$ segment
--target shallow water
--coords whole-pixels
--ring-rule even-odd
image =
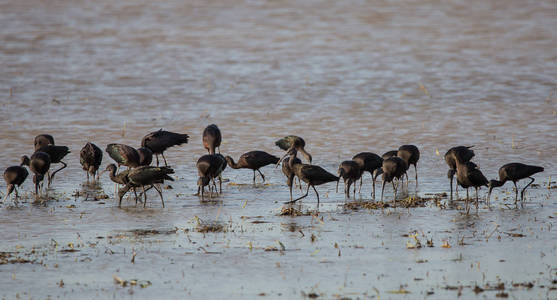
[[[80,3],[65,1],[4,1],[0,3],[0,89],[1,161],[4,168],[17,163],[21,155],[33,153],[32,138],[39,133],[53,133],[57,144],[71,147],[67,169],[59,172],[49,195],[55,198],[44,205],[31,205],[32,180],[24,183],[27,200],[17,208],[1,207],[0,220],[4,235],[0,251],[14,251],[35,263],[0,264],[0,294],[5,298],[101,298],[196,297],[221,298],[223,293],[235,298],[253,298],[262,293],[267,297],[302,297],[314,292],[324,298],[426,298],[446,298],[461,295],[493,298],[498,291],[473,292],[473,287],[505,283],[505,292],[516,298],[555,298],[556,255],[553,226],[557,201],[547,183],[556,177],[557,100],[554,96],[557,66],[557,3],[532,1],[417,1],[226,1],[135,1]],[[339,162],[365,150],[380,153],[410,142],[421,149],[418,190],[410,182],[410,196],[449,192],[443,155],[450,146],[475,144],[476,160],[487,178],[496,178],[498,166],[514,161],[543,165],[547,171],[536,176],[539,186],[529,189],[524,207],[512,205],[512,184],[496,191],[492,211],[482,204],[478,215],[462,216],[462,209],[428,207],[379,211],[343,211],[344,195],[334,192],[334,183],[318,187],[322,200],[319,216],[284,217],[276,216],[289,195],[281,169],[263,168],[269,185],[250,186],[252,171],[227,169],[223,175],[230,180],[216,203],[202,203],[193,195],[196,189],[195,161],[206,152],[201,145],[201,131],[208,124],[217,123],[223,132],[222,153],[236,157],[255,148],[282,155],[273,141],[289,133],[304,136],[315,162],[333,173]],[[72,196],[78,191],[89,191],[79,164],[79,150],[89,140],[103,148],[109,141],[138,146],[145,133],[161,128],[191,134],[190,144],[170,149],[165,156],[177,171],[173,189],[164,191],[167,207],[162,209],[157,195],[151,191],[147,210],[128,202],[119,210],[112,198],[113,185],[105,175],[95,193],[110,195],[110,200]],[[227,233],[196,233],[195,215],[205,221],[219,220],[227,226]],[[135,278],[153,283],[147,287],[115,285],[113,274],[127,280]],[[407,250],[408,235],[417,231],[424,248]],[[303,201],[304,209],[316,209],[314,194]],[[370,199],[369,174],[366,178],[361,200]],[[159,230],[164,233],[137,235],[135,229]],[[534,288],[512,287],[512,283],[533,282]],[[426,239],[432,239],[434,247],[425,247]],[[386,199],[392,199],[391,188],[386,189]],[[112,161],[106,154],[102,167]],[[452,248],[440,247],[446,240]]]

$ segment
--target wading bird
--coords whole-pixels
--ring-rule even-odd
[[[54,139],[52,135],[46,134],[39,134],[41,135],[37,135],[34,140],[34,147],[35,151],[36,151],[45,146],[50,145],[54,145]]]
[[[281,159],[282,160],[288,155],[290,155],[289,162],[289,166],[294,172],[297,177],[308,184],[306,194],[298,198],[288,202],[284,202],[287,204],[292,204],[299,200],[308,196],[309,192],[309,188],[312,187],[316,194],[318,207],[319,205],[319,195],[314,185],[319,185],[330,182],[339,181],[339,177],[336,176],[330,173],[319,166],[299,163],[296,163],[297,150],[295,148],[291,148]]]
[[[353,156],[352,160],[359,164],[361,174],[360,179],[360,185],[359,192],[361,192],[361,188],[363,183],[363,174],[365,171],[369,172],[372,177],[372,181],[373,187],[371,196],[375,200],[375,185],[376,179],[382,172],[382,167],[383,159],[375,153],[367,152],[363,152]]]
[[[400,180],[405,173],[407,168],[405,161],[401,158],[397,156],[393,156],[384,160],[382,166],[382,190],[381,201],[383,204],[383,198],[385,185],[387,182],[391,182],[394,190],[394,205],[396,208],[396,202],[397,188],[398,184],[395,186],[394,180],[395,178]]]
[[[164,160],[165,166],[168,166],[167,162],[164,155],[164,151],[169,148],[175,146],[183,144],[188,142],[189,135],[185,134],[181,134],[167,131],[160,130],[158,131],[152,132],[143,137],[141,145],[142,147],[146,147],[150,149],[156,157],[157,166],[159,165],[159,161],[158,156],[160,154]]]
[[[447,175],[450,181],[450,199],[453,200],[453,179],[456,172],[456,168],[457,164],[456,162],[457,158],[463,162],[467,162],[471,160],[475,155],[473,150],[470,149],[474,146],[459,146],[449,149],[444,156],[444,158],[449,168]],[[458,185],[459,184],[455,185],[455,189],[457,189]]]
[[[231,168],[236,169],[245,168],[253,170],[253,183],[255,186],[255,180],[256,176],[255,171],[259,172],[263,180],[263,184],[265,181],[265,177],[259,169],[265,166],[272,164],[277,164],[279,158],[266,152],[262,151],[251,151],[241,155],[237,162],[234,161],[232,157],[228,156],[224,157]]]
[[[15,189],[15,203],[17,203],[17,198],[19,197],[17,188],[25,181],[29,174],[27,170],[23,165],[29,165],[29,160],[26,156],[22,157],[21,162],[19,166],[13,166],[9,167],[4,171],[3,176],[5,181],[7,185],[7,190],[6,195],[3,200],[4,203]]]
[[[68,166],[62,159],[70,152],[68,146],[48,145],[40,148],[37,152],[43,152],[48,154],[50,158],[50,164],[61,163],[62,167],[58,169],[53,172],[48,177],[48,187],[50,187],[56,173],[62,170]]]
[[[140,156],[137,150],[130,146],[123,144],[118,144],[112,143],[114,144],[108,144],[105,150],[114,161],[118,164],[118,169],[122,165],[126,166],[129,168],[134,168],[140,166]]]
[[[341,177],[344,181],[344,192],[346,197],[349,198],[350,190],[351,185],[361,178],[362,171],[361,171],[358,163],[352,160],[348,160],[341,163],[338,168],[339,181],[337,181],[336,190],[338,194],[338,184]],[[356,184],[354,184],[354,199],[356,192]]]
[[[199,177],[197,182],[198,188],[197,196],[201,192],[202,201],[204,201],[204,187],[210,184],[212,180],[214,183],[214,178],[219,176],[223,169],[223,165],[222,155],[207,154],[209,155],[204,155],[197,160],[196,166],[198,170],[198,175]],[[212,194],[212,188],[210,188],[209,191],[210,192],[209,197],[211,200]],[[226,165],[226,162],[223,163]]]
[[[415,145],[403,145],[398,148],[397,156],[402,158],[405,161],[406,165],[406,169],[405,174],[411,165],[414,165],[415,171],[416,187],[418,186],[418,182],[417,163],[419,159],[420,155],[420,153],[418,149]],[[407,186],[408,184],[408,176],[406,173],[407,181]]]
[[[311,164],[312,160],[312,156],[305,150],[305,146],[306,144],[303,138],[297,136],[291,135],[290,135],[276,141],[275,143],[279,148],[288,152],[291,149],[295,149],[299,152],[308,160],[309,164]]]
[[[478,189],[482,186],[488,186],[488,181],[479,169],[475,163],[469,161],[467,162],[462,162],[458,159],[456,160],[457,164],[457,182],[461,187],[466,188],[467,195],[466,202],[466,214],[470,213],[469,212],[469,198],[468,187],[474,187],[476,192],[476,202],[475,204],[477,213],[478,209],[479,202],[478,195]]]
[[[40,186],[42,191],[42,185],[40,184],[43,180],[45,175],[49,170],[51,161],[50,157],[46,152],[37,151],[31,156],[30,160],[27,156],[22,156],[22,161],[29,166],[30,170],[34,173],[33,180],[35,187],[35,194],[38,199],[39,196],[39,188]]]
[[[211,124],[204,129],[203,134],[202,140],[203,142],[204,148],[208,150],[210,155],[211,154],[215,154],[215,148],[218,148],[220,154],[220,146],[222,139],[221,133],[219,129],[216,124]]]
[[[99,147],[89,141],[80,151],[80,162],[84,171],[86,171],[87,177],[87,181],[89,181],[89,175],[93,176],[94,180],[98,179],[98,176],[96,177],[97,172],[101,164],[103,155],[102,151]]]
[[[287,157],[282,160],[282,170],[283,174],[287,177],[287,182],[286,182],[289,187],[290,193],[290,198],[291,202],[293,200],[292,191],[295,176],[294,170],[291,169],[289,163],[290,157]],[[300,159],[296,158],[294,160],[294,164],[300,164],[302,163]],[[302,191],[301,181],[299,183],[301,193]],[[298,180],[300,180],[299,177]]]
[[[146,193],[145,186],[150,186],[154,188],[160,196],[163,208],[165,207],[164,200],[162,194],[162,188],[159,186],[166,180],[174,181],[174,179],[167,174],[174,174],[174,169],[167,167],[142,166],[129,170],[127,177],[128,183],[122,188],[118,192],[119,199],[119,203],[118,207],[121,207],[121,202],[123,197],[127,191],[132,188],[137,187],[141,187],[143,191],[144,201],[143,206],[146,207],[147,198]]]
[[[515,187],[515,205],[518,199],[518,193],[517,182],[522,179],[528,178],[532,180],[522,189],[521,194],[521,200],[523,202],[525,190],[536,180],[531,176],[537,173],[544,171],[544,168],[539,166],[528,165],[520,163],[510,163],[506,164],[499,169],[499,180],[491,180],[489,183],[488,202],[488,206],[489,204],[490,196],[493,188],[502,186],[508,181],[512,181]]]

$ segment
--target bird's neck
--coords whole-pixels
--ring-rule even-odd
[[[226,160],[229,166],[234,169],[238,169],[240,168],[237,164],[233,159],[232,157],[227,157]]]
[[[494,187],[500,187],[504,185],[506,181],[506,180],[501,181],[497,180],[492,180],[491,182],[491,186]]]

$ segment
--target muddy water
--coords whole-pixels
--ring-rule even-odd
[[[22,154],[31,154],[33,136],[46,132],[53,134],[57,144],[70,146],[69,167],[58,174],[46,204],[31,204],[32,181],[28,180],[23,187],[26,197],[17,209],[4,204],[0,212],[3,239],[0,250],[30,261],[0,265],[0,294],[5,298],[150,298],[164,294],[167,298],[200,297],[216,298],[301,297],[314,293],[324,298],[401,298],[493,297],[500,292],[516,298],[555,298],[556,259],[554,221],[557,199],[546,183],[556,176],[557,98],[554,94],[557,75],[557,3],[532,1],[424,1],[268,1],[187,1],[98,1],[87,3],[60,1],[5,1],[0,4],[0,84],[1,166],[15,165]],[[475,145],[476,160],[487,177],[496,177],[498,166],[515,160],[544,166],[523,207],[512,205],[512,183],[495,193],[492,211],[482,204],[478,215],[462,216],[461,203],[442,209],[431,203],[426,207],[380,211],[342,209],[344,195],[334,193],[334,184],[317,187],[323,197],[319,216],[282,217],[277,215],[288,195],[280,169],[264,168],[269,185],[250,186],[251,171],[226,169],[224,176],[230,180],[217,202],[202,204],[195,195],[195,160],[204,153],[199,133],[210,123],[218,123],[224,135],[222,152],[236,157],[254,148],[282,155],[272,142],[288,133],[304,136],[316,163],[333,172],[339,162],[361,151],[384,152],[405,143],[414,143],[421,149],[418,190],[412,180],[408,193],[411,197],[448,191],[443,153],[452,145]],[[79,149],[89,140],[104,148],[111,141],[138,146],[144,133],[162,128],[191,134],[190,144],[167,151],[167,158],[177,171],[173,189],[164,191],[167,207],[163,210],[155,193],[149,193],[148,209],[136,208],[131,200],[118,210],[112,198],[113,186],[105,176],[98,186],[87,186],[79,164]],[[220,221],[226,232],[198,233],[195,217],[207,222]],[[123,287],[114,282],[113,275],[125,280],[138,279],[140,283]],[[301,209],[315,210],[315,198],[312,193]],[[407,242],[414,246],[414,231],[424,247],[407,250]],[[369,200],[370,184],[362,189],[361,201]],[[503,283],[505,291],[487,289]],[[473,292],[476,284],[486,291]],[[107,193],[109,199],[95,199]],[[430,238],[434,247],[425,247]]]

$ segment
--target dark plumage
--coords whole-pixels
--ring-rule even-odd
[[[39,134],[41,135],[37,135],[34,140],[34,147],[35,151],[36,151],[41,148],[48,145],[54,145],[54,139],[52,135],[46,134]]]
[[[122,165],[132,168],[138,167],[140,163],[140,157],[138,151],[134,148],[130,146],[123,144],[118,144],[112,143],[114,144],[108,144],[105,150],[109,155],[118,165],[119,168],[121,164]]]
[[[375,198],[375,185],[376,179],[382,172],[382,168],[383,158],[374,153],[368,152],[363,152],[354,156],[352,159],[354,161],[359,165],[361,174],[360,181],[360,186],[359,190],[360,192],[363,182],[363,174],[365,171],[369,172],[372,177],[372,182],[373,186],[372,193],[372,198]]]
[[[385,160],[391,157],[397,156],[398,150],[390,150],[392,151],[388,151],[384,153],[381,157],[384,161]]]
[[[291,135],[290,135],[276,141],[275,143],[279,148],[288,152],[291,149],[295,149],[304,155],[304,157],[309,161],[310,165],[312,161],[312,156],[305,150],[305,146],[306,144],[303,138],[297,136]]]
[[[50,164],[61,163],[62,167],[58,169],[53,172],[48,177],[48,186],[50,187],[56,173],[67,167],[67,165],[62,159],[71,152],[67,146],[49,145],[40,148],[37,151],[43,152],[48,154],[50,158]]]
[[[102,151],[99,147],[89,141],[80,151],[80,162],[84,171],[86,171],[87,177],[87,181],[89,181],[89,177],[90,173],[94,179],[101,164],[103,155]]]
[[[46,152],[37,151],[31,156],[30,160],[27,156],[22,157],[23,162],[29,166],[31,171],[34,173],[33,180],[35,187],[35,193],[38,198],[39,194],[39,186],[41,182],[44,178],[44,176],[49,170],[51,162],[50,156]]]
[[[290,191],[290,198],[291,202],[293,200],[292,193],[292,189],[294,181],[295,176],[296,176],[294,172],[290,167],[289,163],[290,157],[287,157],[283,159],[282,164],[282,170],[283,174],[287,177],[287,182],[286,182],[289,187]],[[294,160],[294,164],[300,164],[302,163],[300,159],[296,158]],[[301,184],[301,180],[300,183],[300,190],[302,189]]]
[[[338,170],[339,180],[337,183],[336,190],[338,193],[338,183],[340,180],[342,177],[344,181],[344,192],[346,197],[349,198],[350,190],[351,185],[359,179],[361,178],[362,171],[361,171],[358,163],[352,160],[347,160],[349,161],[344,161],[339,165]],[[356,191],[356,184],[354,184],[354,198]]]
[[[210,184],[211,181],[214,181],[214,178],[218,177],[222,171],[226,166],[226,161],[223,162],[224,158],[219,154],[216,155],[212,154],[204,155],[197,160],[196,166],[198,170],[198,174],[199,178],[197,183],[198,185],[198,190],[197,194],[199,195],[200,191],[201,191],[202,200],[204,201],[204,187]],[[212,195],[212,191],[210,191],[210,199]]]
[[[17,188],[25,181],[29,174],[27,170],[24,166],[29,164],[28,158],[25,156],[21,158],[21,162],[19,166],[14,166],[8,167],[5,171],[3,175],[5,181],[7,185],[7,191],[5,196],[3,202],[9,197],[11,193],[15,190],[16,198],[16,202],[19,195],[18,194]]]
[[[265,178],[259,169],[270,164],[277,164],[279,158],[266,152],[262,151],[252,151],[242,154],[236,163],[233,158],[229,156],[224,157],[231,168],[236,169],[245,168],[253,170],[253,184],[255,184],[255,178],[256,176],[255,171],[259,172],[259,173],[265,183]]]
[[[395,186],[394,181],[395,178],[400,179],[405,174],[407,167],[405,161],[401,158],[397,156],[393,156],[384,160],[382,166],[382,190],[381,201],[383,202],[384,189],[387,182],[391,182],[393,186],[394,192],[394,202],[396,207],[397,186]]]
[[[410,165],[414,165],[415,169],[415,171],[416,187],[418,184],[417,161],[418,162],[420,157],[420,153],[418,149],[415,145],[403,145],[398,148],[397,156],[402,158],[405,161],[406,165],[406,172],[410,166]]]
[[[522,189],[521,194],[521,201],[523,201],[524,197],[525,190],[536,180],[530,176],[537,173],[545,171],[543,167],[518,163],[510,163],[506,164],[499,169],[499,180],[492,180],[489,182],[488,203],[489,204],[490,195],[493,188],[502,186],[508,181],[512,181],[515,187],[515,204],[518,198],[518,193],[517,182],[522,179],[527,178],[532,180]]]
[[[109,164],[104,171],[108,171],[110,179],[115,183],[124,185],[128,183],[129,182],[127,177],[130,170],[131,169],[125,170],[123,171],[117,174],[116,175],[117,168],[115,164]]]
[[[145,186],[150,186],[154,188],[158,193],[161,199],[162,206],[165,207],[161,189],[160,184],[164,182],[164,180],[169,180],[173,181],[174,179],[167,174],[174,174],[174,169],[167,167],[141,166],[134,169],[129,170],[127,177],[127,184],[122,188],[118,191],[119,201],[119,207],[121,207],[121,202],[123,197],[128,190],[135,187],[140,187],[143,189],[144,201],[144,208],[146,205],[147,200],[145,190]]]
[[[221,133],[219,129],[216,124],[211,124],[204,129],[202,139],[205,150],[206,148],[209,152],[209,154],[215,154],[215,148],[219,148],[219,154],[220,152],[220,146],[222,139]]]
[[[150,149],[145,147],[140,147],[142,148],[138,148],[137,151],[139,155],[139,165],[142,166],[148,166],[152,163],[153,153]]]
[[[471,160],[475,155],[473,150],[470,149],[474,146],[459,146],[449,149],[444,156],[444,158],[449,168],[447,175],[450,180],[450,199],[453,200],[453,179],[456,172],[457,160],[458,158],[462,162],[467,162]],[[458,187],[458,185],[455,186]]]
[[[296,158],[297,154],[297,150],[295,148],[291,148],[287,153],[281,160],[285,158],[287,154],[290,155],[289,166],[296,176],[308,184],[306,194],[298,198],[285,203],[289,204],[294,203],[299,200],[308,196],[309,192],[309,188],[312,187],[316,193],[318,206],[319,206],[319,195],[314,185],[320,185],[325,183],[337,181],[338,182],[339,178],[325,170],[319,166],[299,163],[298,164]]]
[[[161,130],[152,132],[143,137],[141,145],[143,147],[149,148],[153,153],[156,157],[157,167],[159,164],[158,155],[160,154],[163,158],[166,166],[167,166],[167,162],[164,156],[164,151],[169,148],[175,146],[183,144],[188,142],[189,136],[186,134],[182,134],[166,131]]]
[[[469,161],[467,162],[462,162],[457,158],[457,181],[460,186],[466,189],[467,193],[466,204],[466,213],[469,214],[469,198],[468,187],[474,187],[476,191],[476,213],[478,210],[479,201],[478,196],[478,189],[482,186],[488,186],[488,181],[479,169],[475,163]]]

